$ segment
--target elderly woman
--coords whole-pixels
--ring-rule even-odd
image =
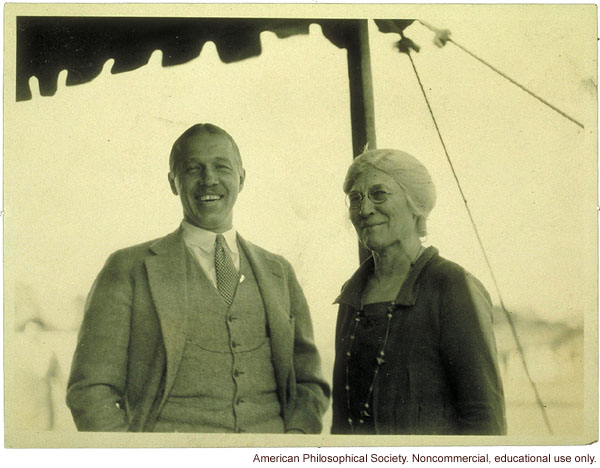
[[[426,220],[435,203],[435,187],[425,167],[411,155],[397,150],[375,150],[365,152],[354,160],[347,173],[344,185],[350,217],[361,243],[372,254],[344,285],[338,299],[339,309],[336,332],[336,355],[334,369],[332,434],[504,434],[506,430],[503,389],[497,363],[490,297],[481,283],[461,267],[439,256],[437,248],[423,246],[420,239],[426,235]]]

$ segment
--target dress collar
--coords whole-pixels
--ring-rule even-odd
[[[183,220],[181,224],[183,239],[186,244],[198,247],[207,253],[214,253],[215,243],[217,233],[200,228],[191,224],[184,220]],[[230,252],[237,254],[238,253],[237,240],[237,232],[233,227],[229,230],[221,233],[225,239]]]
[[[396,304],[408,306],[414,305],[416,301],[418,293],[418,280],[422,271],[439,253],[435,247],[431,246],[426,248],[409,271],[408,275],[401,287],[395,302]],[[350,306],[357,310],[361,309],[361,300],[362,292],[366,283],[374,268],[374,261],[372,256],[364,261],[353,275],[344,285],[340,294],[334,302],[338,304],[345,304]]]

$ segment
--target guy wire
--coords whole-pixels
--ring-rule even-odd
[[[501,308],[507,320],[516,344],[525,372],[534,392],[537,403],[542,413],[547,428],[550,434],[554,434],[546,412],[546,407],[543,403],[539,394],[537,387],[530,374],[526,361],[523,348],[518,337],[515,326],[509,312],[505,306],[499,286],[482,240],[467,201],[457,174],[447,149],[421,80],[409,49],[405,52],[408,56],[418,82],[442,146],[467,212],[478,241],[480,247],[489,270],[496,290],[499,298]]]
[[[574,123],[583,129],[584,125],[547,101],[513,79],[486,61],[464,47],[448,36],[444,39],[451,42],[460,49],[510,82],[550,108],[567,119]],[[434,32],[438,33],[438,30],[425,22],[421,20],[416,20],[424,26]]]

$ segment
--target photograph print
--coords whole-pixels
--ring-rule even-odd
[[[52,5],[14,4],[5,6],[4,258],[5,446],[13,447],[472,445],[572,445],[594,442],[598,437],[597,354],[597,88],[596,13],[594,5]]]

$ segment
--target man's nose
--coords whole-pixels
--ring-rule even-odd
[[[208,186],[212,185],[216,185],[218,183],[218,179],[216,171],[210,168],[206,168],[206,169],[202,171],[202,175],[201,180],[202,184]]]

